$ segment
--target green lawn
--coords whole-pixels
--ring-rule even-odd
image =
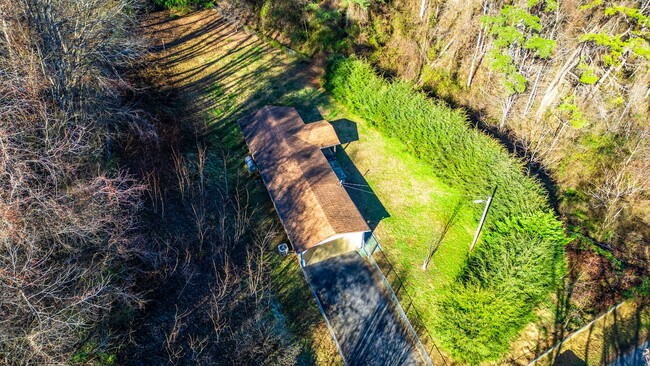
[[[473,197],[467,197],[438,179],[431,167],[409,154],[398,139],[385,136],[369,125],[362,119],[350,114],[342,107],[329,100],[320,107],[326,119],[332,121],[336,129],[342,119],[355,123],[358,134],[358,140],[343,145],[344,151],[339,150],[338,159],[347,174],[348,192],[364,216],[370,223],[386,254],[397,270],[406,280],[406,290],[414,299],[416,307],[428,324],[435,315],[432,305],[437,289],[452,281],[459,273],[466,258],[468,249],[477,226],[476,214],[483,206],[473,207]],[[425,272],[421,267],[426,257],[431,239],[439,239],[441,232],[456,208],[458,213]]]

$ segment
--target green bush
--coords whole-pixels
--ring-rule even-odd
[[[364,61],[351,58],[338,58],[331,61],[326,86],[333,95],[384,133],[400,139],[411,153],[430,164],[438,176],[449,184],[467,193],[468,199],[485,197],[498,187],[486,224],[484,239],[471,255],[455,286],[446,290],[447,295],[441,297],[438,304],[442,310],[436,320],[437,337],[443,340],[448,351],[465,361],[494,359],[507,350],[509,342],[532,317],[534,307],[547,296],[563,273],[564,263],[563,248],[567,241],[563,226],[554,216],[547,202],[547,196],[539,183],[525,174],[521,162],[514,158],[495,140],[468,126],[466,115],[415,90],[411,84],[397,80],[391,82],[377,75],[373,67]],[[488,305],[495,316],[480,319],[481,328],[480,339],[499,339],[478,351],[470,352],[466,347],[478,347],[479,341],[471,341],[476,323],[456,320],[474,318],[472,307]],[[471,297],[478,294],[487,298],[507,295],[507,299],[483,304],[472,304]],[[515,319],[508,319],[512,312],[509,304],[515,304],[520,311]],[[464,334],[468,337],[462,342],[452,341]],[[456,305],[453,315],[448,310]],[[466,299],[469,305],[460,306]],[[497,317],[496,313],[510,314]]]
[[[444,321],[437,321],[433,329],[435,334],[440,340],[442,346],[449,351],[454,358],[475,365],[487,360],[496,360],[503,349],[507,349],[511,340],[525,324],[532,320],[532,314],[530,306],[520,299],[505,293],[477,286],[465,286],[461,284],[456,284],[441,294],[437,302],[437,311],[445,316]]]
[[[542,301],[556,285],[556,281],[563,273],[562,261],[563,253],[563,246],[568,241],[561,224],[552,214],[539,211],[531,216],[522,216],[511,219],[507,218],[494,224],[484,238],[482,245],[477,247],[476,251],[469,261],[464,274],[466,282],[474,282],[497,290],[504,293],[512,293],[532,304]]]

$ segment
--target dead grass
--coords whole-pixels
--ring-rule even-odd
[[[559,366],[579,364],[592,365],[602,365],[613,361],[616,357],[629,351],[630,345],[640,344],[650,339],[650,307],[639,302],[627,301],[607,315],[599,319],[583,330],[573,336],[559,347],[538,360],[532,365],[537,366]]]

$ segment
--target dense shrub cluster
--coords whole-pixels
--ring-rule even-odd
[[[141,117],[141,112],[124,103],[123,99],[132,89],[124,80],[122,71],[130,66],[145,48],[132,37],[135,11],[140,4],[134,0],[24,0],[18,1],[0,0],[3,35],[0,42],[0,365],[59,365],[79,361],[113,364],[115,335],[109,329],[111,314],[118,315],[140,300],[133,286],[134,266],[149,254],[145,242],[135,235],[144,187],[117,165],[111,154],[110,141],[118,143],[126,136],[135,136],[138,131],[151,138],[157,137]]]
[[[430,164],[438,176],[451,185],[459,187],[471,197],[485,197],[498,185],[498,191],[487,222],[485,237],[470,257],[458,281],[440,296],[437,303],[439,311],[435,324],[436,336],[455,357],[472,363],[497,358],[507,349],[510,341],[531,318],[534,307],[553,289],[564,268],[563,247],[567,241],[562,225],[554,216],[547,203],[547,198],[539,184],[524,173],[521,164],[493,139],[469,127],[463,111],[455,110],[418,92],[408,83],[397,80],[390,82],[377,75],[372,66],[362,60],[341,58],[332,61],[326,86],[334,96],[385,133],[400,139],[411,153]]]

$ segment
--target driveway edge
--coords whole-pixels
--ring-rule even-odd
[[[324,309],[320,300],[314,288],[311,283],[309,276],[300,262],[300,259],[298,259],[299,265],[308,284],[315,300],[322,315],[324,319],[331,336],[340,355],[344,365],[348,366],[348,363],[343,353],[338,340],[325,313]]]
[[[429,355],[420,340],[415,330],[408,319],[392,287],[387,279],[382,272],[372,255],[366,251],[365,247],[362,249],[366,252],[368,260],[376,271],[389,295],[390,298],[404,324],[405,325],[423,360],[428,366],[434,366]]]

